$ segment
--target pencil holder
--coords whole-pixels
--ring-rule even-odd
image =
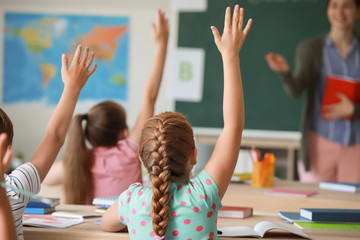
[[[252,182],[251,186],[256,187],[273,187],[274,185],[274,163],[268,162],[253,162]]]

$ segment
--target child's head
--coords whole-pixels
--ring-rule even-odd
[[[87,148],[85,138],[94,147],[112,147],[116,145],[119,140],[127,136],[126,114],[124,109],[121,105],[111,101],[104,101],[91,108],[87,114],[78,114],[73,118],[67,138],[68,138],[63,158],[64,172],[64,180],[63,185],[66,199],[66,203],[75,204],[84,204],[85,202],[87,187],[89,184],[88,180],[89,152]],[[75,187],[76,191],[73,190]]]
[[[0,133],[6,133],[8,137],[7,138],[6,144],[9,146],[13,145],[12,144],[13,136],[13,125],[10,119],[6,113],[0,108]]]
[[[105,101],[98,104],[91,108],[87,114],[83,115],[83,118],[86,120],[84,133],[87,140],[94,146],[103,146],[108,147],[116,145],[118,141],[126,136],[125,132],[127,131],[126,118],[126,114],[124,109],[121,105],[111,101]]]
[[[354,0],[358,8],[360,8],[360,0]],[[332,0],[327,0],[327,7],[331,1]]]
[[[196,152],[192,128],[183,115],[178,113],[170,112],[165,112],[150,118],[145,124],[142,131],[142,135],[140,139],[139,154],[140,158],[150,174],[150,179],[153,185],[152,213],[153,219],[153,229],[158,236],[163,236],[166,231],[168,223],[169,205],[168,206],[170,186],[172,182],[177,182],[188,183],[192,165],[196,163],[194,151]]]

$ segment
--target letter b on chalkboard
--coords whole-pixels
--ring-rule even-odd
[[[191,62],[185,61],[181,61],[179,64],[179,80],[184,82],[189,81],[191,81],[193,77],[193,64],[192,66]]]

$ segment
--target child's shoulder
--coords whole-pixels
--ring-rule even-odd
[[[134,196],[141,196],[147,194],[152,194],[152,189],[145,187],[144,187],[142,183],[140,183],[136,182],[138,183],[134,183],[129,186],[128,189],[123,192],[122,195],[125,195],[129,197]]]
[[[150,202],[152,197],[152,189],[145,187],[140,183],[132,183],[126,190],[122,192],[119,198],[119,202],[121,207],[128,205],[131,206],[135,206],[140,202],[144,203],[142,202],[146,201],[146,203]]]
[[[14,176],[17,178],[19,178],[19,175],[24,176],[26,176],[32,178],[36,178],[35,180],[39,179],[39,176],[37,168],[31,163],[29,162],[27,162],[15,168],[9,175],[10,176]]]
[[[117,154],[129,154],[134,155],[132,154],[137,154],[137,152],[139,145],[136,141],[131,138],[127,138],[119,140],[118,141],[115,146],[109,147],[103,147],[101,146],[90,149],[90,153],[97,156],[107,156]]]
[[[202,170],[197,176],[193,177],[190,178],[190,182],[193,183],[198,183],[204,186],[209,186],[216,185],[212,177],[204,170]]]

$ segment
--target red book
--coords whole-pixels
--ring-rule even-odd
[[[230,206],[223,206],[218,212],[218,217],[229,218],[245,218],[253,215],[253,209],[252,207],[248,207]]]
[[[293,197],[307,197],[312,195],[316,193],[315,191],[301,190],[282,189],[279,188],[275,188],[265,192],[268,195],[276,196]]]
[[[323,99],[323,106],[324,106],[340,102],[340,100],[337,95],[337,93],[341,93],[345,95],[354,103],[360,103],[360,81],[352,81],[348,79],[332,76],[328,76],[326,82],[325,89]],[[352,116],[348,117],[345,118],[348,120],[353,120]],[[322,111],[323,116],[325,112],[324,110],[323,110]]]

